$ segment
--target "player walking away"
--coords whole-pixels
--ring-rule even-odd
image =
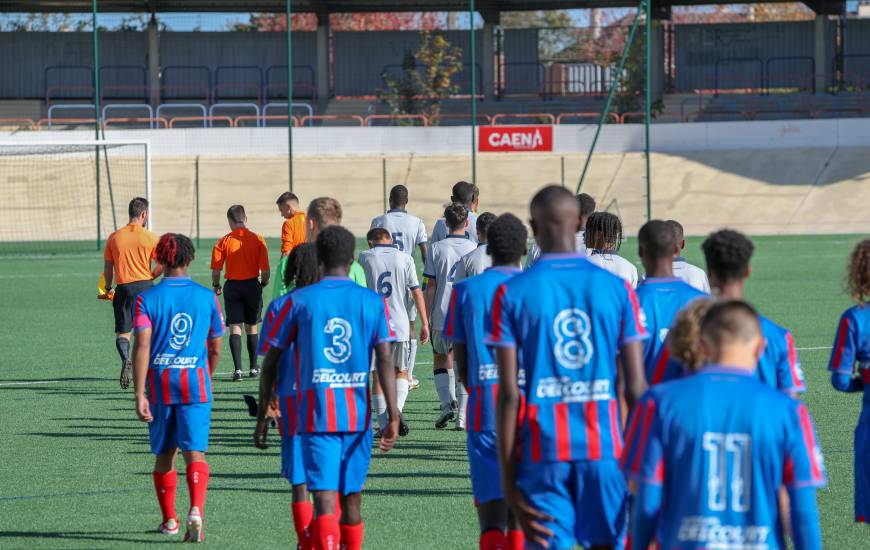
[[[370,249],[362,252],[359,256],[359,263],[365,271],[368,288],[378,293],[386,301],[396,340],[391,346],[393,364],[396,370],[396,399],[400,417],[399,436],[406,436],[409,432],[409,427],[403,416],[404,405],[409,392],[409,383],[408,372],[410,368],[411,352],[410,339],[411,335],[407,307],[409,297],[415,304],[417,309],[422,313],[421,341],[425,344],[429,339],[429,331],[423,294],[421,290],[413,258],[396,247],[389,232],[383,228],[375,228],[368,231],[367,238]],[[385,400],[380,388],[379,380],[375,377],[372,386],[379,429],[384,430],[388,419]]]
[[[618,276],[628,282],[634,289],[638,286],[638,272],[634,264],[618,255],[623,239],[623,230],[621,221],[617,216],[608,212],[595,212],[589,218],[586,225],[584,237],[587,250],[588,259],[593,263]]]
[[[656,536],[659,548],[701,549],[706,548],[786,548],[777,493],[783,485],[788,490],[794,547],[799,550],[821,549],[821,534],[814,490],[825,485],[825,473],[811,418],[805,405],[760,382],[753,374],[765,344],[757,315],[750,305],[738,300],[725,300],[710,307],[701,324],[701,346],[710,364],[692,376],[655,386],[640,401],[628,432],[624,468],[638,486],[632,513],[632,547],[646,549]]]
[[[475,249],[476,245],[467,236],[469,210],[462,204],[457,203],[446,207],[444,215],[449,232],[446,238],[433,244],[427,257],[423,272],[427,282],[425,294],[427,311],[430,315],[430,326],[433,327],[432,338],[435,386],[440,402],[440,415],[435,425],[439,429],[446,427],[447,423],[455,418],[457,406],[456,399],[458,393],[460,397],[458,427],[464,429],[464,402],[467,398],[467,392],[461,384],[457,385],[453,367],[452,344],[443,337],[442,330],[451,298],[452,288],[459,260],[466,254]]]
[[[317,237],[321,231],[330,226],[342,224],[343,211],[340,204],[336,199],[328,197],[320,197],[313,200],[309,205],[307,213],[307,231],[308,241],[314,243]],[[350,266],[349,277],[356,283],[361,286],[366,287],[366,281],[365,274],[359,263],[354,260]]]
[[[476,227],[477,211],[479,203],[479,189],[476,185],[463,181],[459,181],[452,187],[451,204],[463,204],[468,211],[468,220],[469,224],[465,234],[472,242],[477,243],[477,237],[476,232],[472,229]],[[449,226],[444,217],[437,219],[430,240],[430,247],[435,243],[444,239],[450,234]]]
[[[687,262],[680,254],[684,250],[686,246],[683,227],[677,220],[668,220],[667,222],[673,229],[675,233],[679,251],[673,261],[673,269],[675,276],[688,284],[701,291],[709,294],[711,292],[710,285],[707,275],[704,270]]]
[[[113,279],[117,284],[113,300],[116,340],[116,348],[121,359],[120,386],[123,390],[129,387],[133,366],[129,353],[131,334],[133,327],[133,310],[137,296],[143,291],[152,287],[152,280],[162,272],[162,266],[158,263],[153,272],[151,265],[156,256],[157,235],[145,228],[149,214],[149,204],[146,199],[138,197],[131,200],[128,206],[129,221],[128,225],[112,233],[107,240],[104,255],[104,277],[106,295],[112,288]]]
[[[134,355],[136,410],[139,419],[149,424],[151,452],[156,456],[153,480],[163,519],[158,532],[169,535],[178,534],[179,528],[175,507],[175,498],[177,483],[176,456],[179,448],[187,465],[186,477],[190,495],[190,508],[187,518],[185,542],[201,542],[203,538],[203,515],[210,470],[205,457],[208,445],[212,398],[211,377],[219,362],[223,329],[221,313],[215,294],[191,280],[188,274],[189,265],[194,259],[194,248],[190,239],[184,235],[167,233],[160,238],[156,251],[157,260],[165,269],[165,277],[161,283],[139,295],[136,302]]]
[[[579,223],[579,229],[576,233],[575,238],[575,250],[578,252],[587,253],[585,241],[585,229],[588,219],[595,211],[596,203],[593,197],[585,193],[581,193],[576,196],[580,212]],[[531,267],[541,255],[540,247],[536,243],[532,243],[527,256],[526,267]]]
[[[482,273],[492,266],[492,258],[487,249],[487,232],[490,225],[496,218],[496,215],[490,212],[485,212],[477,218],[476,225],[476,229],[478,240],[478,245],[476,249],[462,257],[459,261],[455,276],[454,283],[473,277]]]
[[[266,244],[262,236],[250,231],[246,226],[247,219],[243,205],[233,205],[228,209],[227,217],[231,232],[219,240],[213,248],[211,263],[213,288],[218,295],[223,294],[228,326],[230,327],[230,346],[234,367],[233,381],[242,381],[242,348],[241,337],[243,324],[246,337],[246,342],[250,366],[249,375],[252,379],[260,374],[257,362],[258,324],[261,320],[262,304],[262,289],[269,283],[270,269]],[[220,277],[226,264],[225,283],[221,288]]]
[[[531,203],[532,229],[544,254],[531,268],[500,285],[494,299],[486,344],[496,347],[499,383],[496,417],[497,444],[504,496],[519,522],[531,547],[572,548],[576,542],[585,548],[616,546],[626,533],[627,486],[617,462],[623,446],[619,399],[622,388],[629,409],[646,390],[641,341],[648,337],[634,290],[623,280],[599,268],[573,249],[579,211],[574,196],[562,187],[549,185],[536,194]],[[617,354],[623,367],[617,369]]]
[[[744,300],[746,279],[751,275],[750,260],[754,250],[753,244],[744,234],[731,230],[721,230],[711,234],[703,243],[702,247],[706,260],[710,283],[716,295],[722,298]],[[788,392],[794,396],[806,390],[804,378],[791,332],[760,315],[761,329],[766,345],[756,371],[758,377],[772,387]]]
[[[306,232],[305,214],[300,208],[298,196],[290,192],[284,192],[278,198],[276,202],[280,213],[285,220],[282,226],[281,239],[281,257],[277,273],[283,274],[286,270],[287,259],[291,251],[297,246],[307,241]],[[284,277],[277,277],[273,289],[273,299],[285,294],[288,290],[284,283]]]
[[[467,447],[473,491],[480,525],[480,546],[482,550],[523,548],[523,535],[513,517],[508,525],[508,508],[501,489],[495,430],[495,405],[499,384],[498,373],[490,349],[484,345],[485,336],[484,323],[492,315],[492,304],[496,289],[503,283],[521,271],[520,262],[526,250],[528,234],[522,222],[511,214],[503,214],[489,225],[486,243],[494,265],[481,274],[454,285],[450,306],[443,330],[444,338],[453,343],[459,380],[467,387],[469,395],[467,422]],[[478,225],[485,216],[478,217]]]
[[[682,375],[682,367],[679,362],[671,360],[669,351],[665,343],[670,328],[678,312],[691,301],[706,295],[674,276],[672,259],[678,251],[678,247],[674,232],[668,223],[660,220],[651,220],[642,226],[638,234],[639,244],[639,255],[645,270],[646,277],[637,290],[638,299],[645,318],[645,324],[651,337],[644,342],[644,362],[648,385],[653,385]]]
[[[267,337],[271,347],[264,361],[267,370],[273,371],[281,355],[294,346],[298,402],[296,406],[297,429],[300,433],[303,460],[308,488],[313,493],[315,513],[312,537],[316,549],[336,548],[361,549],[364,528],[360,512],[361,496],[371,456],[372,437],[367,386],[373,352],[377,355],[376,366],[391,419],[382,432],[380,448],[385,452],[392,448],[397,435],[399,419],[395,396],[395,377],[389,344],[395,340],[386,303],[377,294],[354,283],[348,278],[349,267],[353,259],[355,239],[349,231],[338,225],[321,230],[316,240],[317,256],[324,276],[319,283],[298,290],[287,296],[273,330]],[[258,421],[255,441],[261,441],[265,422]],[[341,500],[341,519],[336,514],[336,494]]]
[[[372,220],[371,229],[378,228],[383,228],[390,232],[394,243],[400,250],[408,254],[413,258],[415,253],[415,247],[419,247],[421,263],[425,263],[428,238],[425,225],[421,219],[408,213],[406,209],[409,201],[409,191],[404,185],[396,185],[391,190],[389,196],[390,210]],[[416,326],[416,321],[418,314],[412,299],[407,304],[410,327],[410,366],[408,370],[408,377],[410,381],[410,389],[419,389],[420,382],[413,375],[416,360],[418,345]]]
[[[870,523],[870,453],[870,339],[866,338],[870,330],[870,310],[866,307],[870,298],[870,240],[864,240],[858,244],[852,253],[848,271],[848,286],[850,294],[857,304],[844,312],[841,316],[829,365],[832,376],[831,380],[835,389],[842,392],[864,392],[862,409],[854,437],[855,471],[855,521],[861,523]],[[857,362],[857,374],[854,370]]]
[[[314,512],[307,487],[302,456],[301,443],[296,424],[297,404],[295,353],[293,349],[288,349],[286,353],[281,351],[277,364],[264,361],[260,384],[260,403],[268,403],[277,398],[280,415],[279,431],[281,435],[281,477],[286,478],[292,487],[292,516],[299,546],[302,550],[312,550],[311,527]],[[265,356],[269,349],[268,336],[280,329],[276,326],[281,320],[281,314],[294,292],[319,281],[319,270],[314,243],[303,243],[291,249],[283,276],[285,285],[291,289],[289,293],[272,301],[269,306],[262,326],[264,337],[260,341],[259,355]],[[261,439],[255,440],[257,448],[266,449],[266,432],[269,414],[265,407],[258,407],[257,413],[258,421],[262,423]]]

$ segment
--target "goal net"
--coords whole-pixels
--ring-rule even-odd
[[[43,143],[0,143],[0,256],[55,254],[93,252],[104,247],[107,238],[112,232],[128,223],[128,202],[137,195],[151,200],[150,148],[147,142],[105,141]]]

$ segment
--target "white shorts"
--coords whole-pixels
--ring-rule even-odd
[[[417,318],[417,311],[415,303],[412,295],[409,295],[406,304],[407,306],[408,318],[410,322],[414,322]]]
[[[411,346],[409,341],[403,341],[401,342],[394,342],[391,346],[392,357],[394,362],[394,366],[401,372],[409,372],[411,365]]]
[[[453,343],[444,338],[442,331],[436,330],[431,332],[431,341],[434,353],[445,355],[451,352],[453,348]]]

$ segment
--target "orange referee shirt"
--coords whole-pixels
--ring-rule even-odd
[[[285,220],[282,227],[281,244],[281,254],[286,255],[295,247],[306,242],[306,229],[305,225],[306,217],[304,212],[298,211],[293,214],[290,218]]]
[[[107,240],[104,255],[104,259],[113,263],[116,284],[124,284],[153,279],[151,263],[156,257],[156,247],[159,240],[158,236],[144,227],[138,222],[131,222],[126,226],[112,233]]]
[[[213,249],[211,261],[211,270],[221,270],[226,263],[225,279],[230,280],[246,280],[258,277],[261,271],[269,270],[268,252],[264,238],[246,228],[237,228],[219,240]]]

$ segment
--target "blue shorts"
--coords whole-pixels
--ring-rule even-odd
[[[326,433],[304,433],[300,435],[304,466],[309,491],[337,491],[343,495],[361,492],[364,486],[371,457],[372,432],[370,429],[362,432]]]
[[[870,523],[870,422],[862,421],[856,426],[854,443],[855,495],[855,521],[861,523]]]
[[[555,533],[549,541],[549,548],[557,550],[574,548],[575,544],[585,547],[605,545],[623,549],[627,528],[627,485],[616,460],[544,463],[519,463],[517,485],[531,505],[554,519],[543,524]]]
[[[151,401],[150,408],[153,420],[149,425],[150,444],[152,453],[156,455],[165,453],[177,448],[183,451],[192,451],[207,452],[212,402],[200,403],[165,405]]]
[[[496,500],[504,499],[501,484],[495,432],[489,431],[467,433],[467,452],[469,460],[472,488],[476,504],[482,504]]]
[[[300,436],[298,434],[291,437],[281,437],[281,476],[287,479],[293,485],[301,485],[306,483],[304,463],[303,462]]]

